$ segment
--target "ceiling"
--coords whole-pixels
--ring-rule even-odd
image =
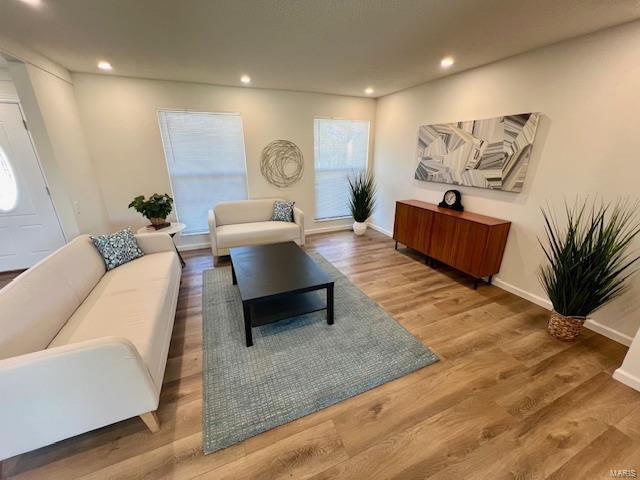
[[[100,72],[96,66],[98,60],[107,60],[113,64],[113,74],[137,77],[175,80],[239,86],[241,74],[251,75],[251,86],[259,87],[365,96],[364,89],[371,86],[379,96],[565,39],[640,18],[640,0],[180,0],[0,0],[0,32],[9,38],[19,42],[74,72]],[[439,60],[449,54],[457,61],[449,70],[440,69]]]

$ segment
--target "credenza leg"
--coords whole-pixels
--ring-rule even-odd
[[[395,250],[399,249],[398,248],[398,241],[395,241]]]
[[[492,283],[492,276],[491,274],[488,278],[488,282],[487,282],[490,286]]]
[[[473,289],[476,290],[477,290],[478,284],[478,283],[477,279],[474,279],[473,285]]]

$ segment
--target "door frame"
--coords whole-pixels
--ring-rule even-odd
[[[35,156],[37,165],[40,173],[43,179],[48,196],[53,208],[56,222],[66,245],[70,240],[67,236],[61,222],[57,207],[51,194],[51,188],[42,165],[40,158],[33,139],[21,104],[19,99],[7,99],[0,96],[0,104],[4,104],[17,105],[19,112],[27,133],[28,138]]]

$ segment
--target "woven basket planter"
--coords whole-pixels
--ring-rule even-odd
[[[586,317],[581,317],[565,316],[553,311],[549,320],[547,328],[550,335],[559,340],[568,342],[576,340],[579,335],[586,320]]]

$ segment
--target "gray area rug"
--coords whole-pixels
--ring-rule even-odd
[[[438,361],[437,357],[320,255],[311,255],[334,280],[335,325],[327,325],[325,310],[252,329],[254,346],[248,349],[245,344],[242,306],[238,288],[232,285],[230,266],[205,271],[203,280],[204,368],[204,411],[203,415],[204,453],[211,453],[273,428],[322,409]]]

